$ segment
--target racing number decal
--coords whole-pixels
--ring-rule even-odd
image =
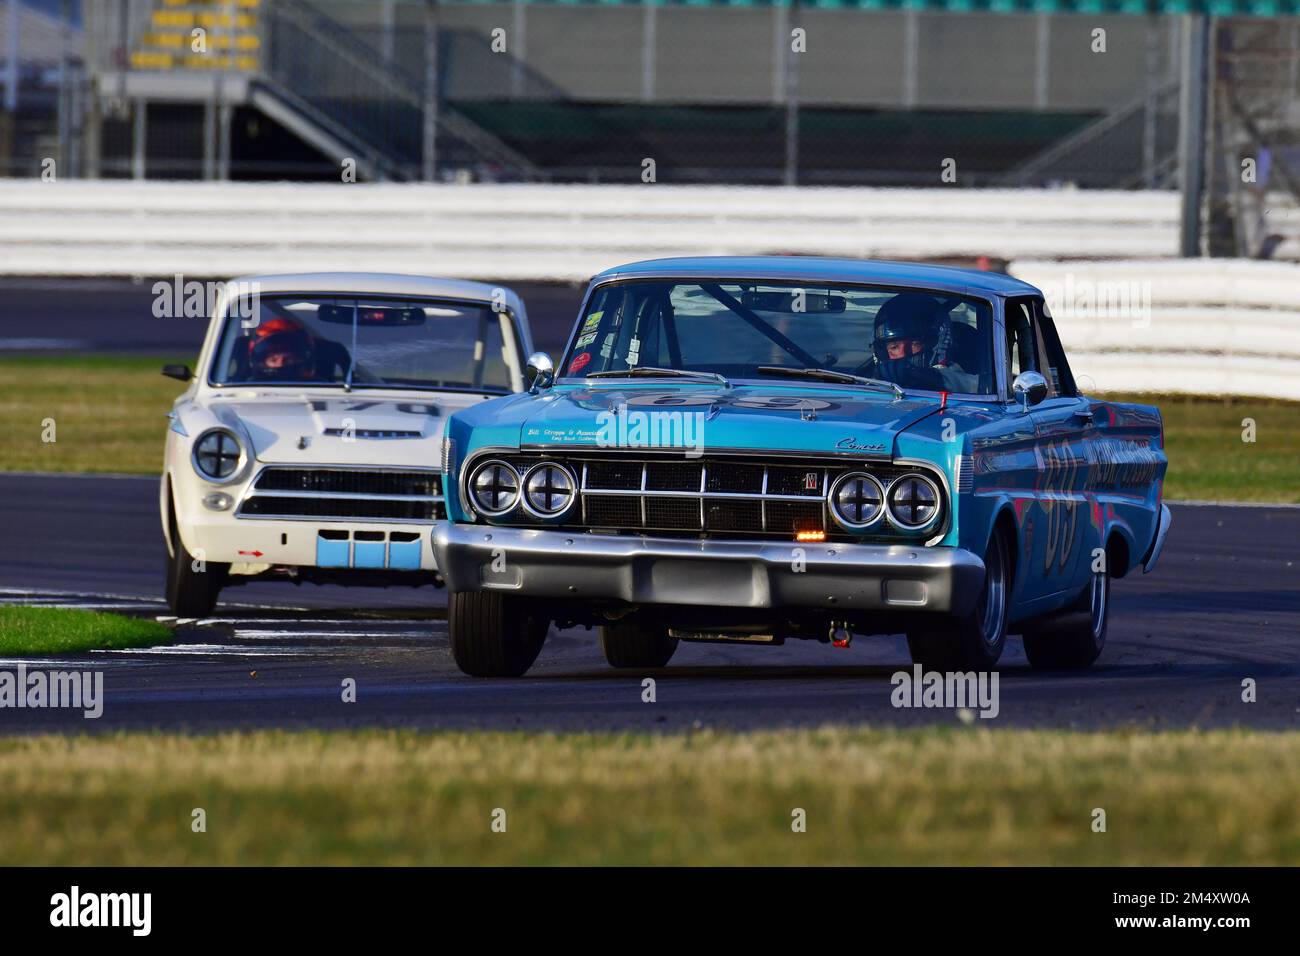
[[[829,410],[841,408],[841,404],[821,399],[812,399],[795,396],[749,396],[737,398],[713,395],[685,395],[677,393],[650,393],[628,398],[626,405],[633,406],[677,407],[727,405],[738,408],[803,411],[808,410]]]
[[[785,409],[802,411],[815,410],[826,410],[839,407],[836,403],[824,400],[804,398],[796,396],[755,396],[736,399],[732,404],[736,407],[759,409]]]
[[[1039,464],[1043,479],[1044,498],[1042,504],[1046,522],[1046,536],[1044,544],[1043,573],[1048,575],[1054,571],[1064,574],[1075,545],[1077,509],[1080,503],[1068,495],[1078,484],[1079,464],[1071,457],[1068,447],[1063,444],[1049,443],[1043,447]]]

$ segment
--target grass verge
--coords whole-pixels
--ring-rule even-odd
[[[171,640],[171,630],[156,622],[113,614],[60,608],[0,606],[0,655],[28,655],[73,653],[96,649],[125,648],[155,645]]]
[[[676,736],[417,732],[307,733],[265,732],[213,736],[141,735],[87,738],[0,738],[0,864],[1151,864],[1296,864],[1300,858],[1300,735],[1245,732],[1086,733],[957,728],[917,730],[822,730]],[[795,808],[806,811],[806,833],[791,831]],[[1093,832],[1094,809],[1106,811],[1106,833]],[[191,831],[195,808],[206,813],[206,832]],[[493,813],[505,810],[506,833],[492,832]]]
[[[1166,450],[1170,463],[1164,491],[1168,498],[1233,501],[1300,502],[1300,403],[1275,400],[1230,397],[1213,399],[1162,395],[1110,395],[1111,399],[1159,406],[1165,425]],[[1246,418],[1254,422],[1254,442],[1243,441]]]
[[[156,474],[160,470],[166,411],[184,386],[159,374],[164,358],[101,356],[77,357],[42,356],[0,359],[0,381],[23,385],[0,392],[0,429],[12,439],[0,445],[0,471],[113,472]],[[1170,466],[1164,493],[1170,499],[1300,502],[1300,403],[1241,398],[1205,399],[1182,396],[1115,396],[1111,398],[1159,405],[1164,418]],[[42,442],[46,419],[55,419],[57,442]],[[1254,420],[1256,442],[1244,442],[1242,421],[1247,418]]]
[[[9,438],[0,447],[0,471],[160,473],[167,422],[164,416],[186,385],[160,375],[161,367],[171,361],[193,365],[193,359],[107,356],[43,356],[0,358],[0,380],[7,384],[0,392],[0,429]],[[50,442],[48,420],[53,420],[55,441]]]

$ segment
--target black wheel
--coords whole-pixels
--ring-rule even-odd
[[[172,553],[167,557],[165,596],[168,606],[177,617],[190,618],[208,616],[214,611],[220,591],[226,580],[230,565],[225,563],[201,563],[186,550],[178,532],[173,516],[171,524]]]
[[[666,627],[655,625],[653,621],[629,620],[603,625],[600,629],[600,646],[608,664],[617,668],[633,668],[642,669],[663,667],[668,663],[677,648],[678,640],[668,635]]]
[[[493,591],[453,592],[449,594],[448,623],[453,656],[462,673],[477,677],[518,677],[523,675],[535,661],[545,641],[550,621],[536,613],[536,608],[517,598]]]
[[[1078,669],[1090,666],[1104,650],[1108,626],[1110,575],[1106,572],[1094,573],[1088,586],[1072,609],[1045,618],[1026,629],[1023,635],[1024,650],[1031,666],[1042,669]]]
[[[1010,555],[1004,533],[994,532],[984,558],[986,573],[983,589],[975,607],[970,614],[962,618],[951,617],[908,633],[908,644],[912,659],[926,670],[951,672],[988,670],[996,666],[1005,645],[1011,584]]]

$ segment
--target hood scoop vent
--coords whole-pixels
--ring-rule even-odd
[[[423,432],[416,430],[373,429],[350,429],[335,427],[331,427],[323,429],[323,434],[329,437],[365,439],[379,439],[383,440],[402,439],[419,439],[423,437]]]

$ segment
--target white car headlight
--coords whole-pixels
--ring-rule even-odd
[[[193,466],[201,478],[214,483],[226,483],[237,479],[244,469],[246,454],[242,443],[235,433],[225,428],[213,428],[202,434],[194,443],[191,457]]]

